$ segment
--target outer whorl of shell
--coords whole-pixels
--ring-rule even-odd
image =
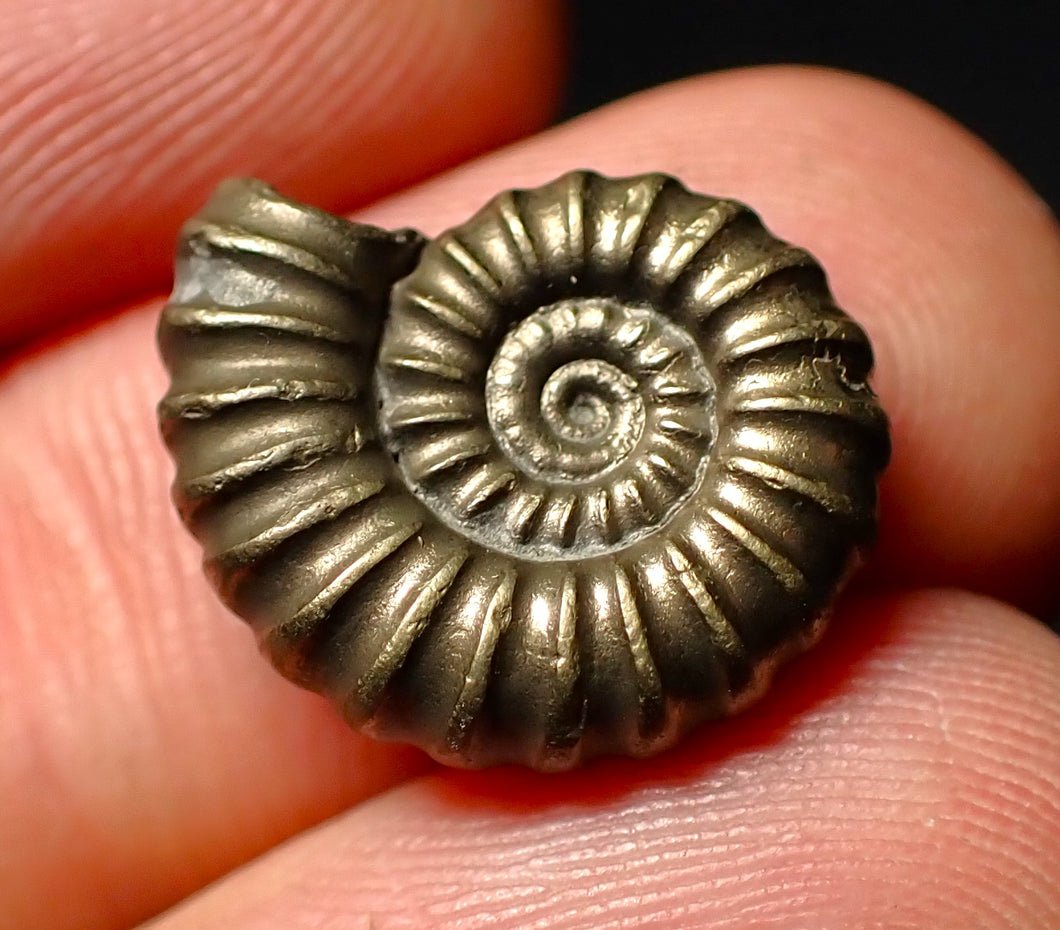
[[[818,638],[829,603],[875,533],[876,481],[889,453],[886,421],[866,381],[873,360],[864,332],[833,303],[821,269],[807,253],[771,237],[748,207],[693,193],[661,174],[614,180],[578,171],[536,190],[503,193],[465,224],[433,240],[356,225],[282,198],[259,181],[228,181],[183,232],[173,296],[163,315],[159,340],[173,383],[160,408],[164,434],[177,462],[175,496],[185,521],[204,546],[208,572],[228,606],[249,621],[279,669],[297,682],[331,696],[353,724],[381,736],[415,742],[443,761],[472,767],[512,761],[555,771],[604,751],[644,755],[668,746],[697,721],[730,713],[759,694],[777,661]]]

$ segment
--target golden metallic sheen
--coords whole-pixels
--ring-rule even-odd
[[[173,296],[162,315],[159,340],[173,382],[159,409],[163,432],[178,467],[174,494],[183,518],[204,547],[207,571],[225,603],[249,622],[282,674],[331,698],[353,725],[377,736],[413,742],[446,763],[469,767],[515,762],[546,770],[565,770],[598,753],[655,754],[702,720],[733,713],[761,694],[777,662],[817,641],[831,601],[874,537],[877,479],[889,456],[887,422],[867,382],[873,359],[865,332],[834,304],[821,268],[807,252],[775,239],[743,204],[693,193],[663,174],[613,179],[578,170],[535,190],[502,193],[464,224],[433,239],[355,224],[286,199],[259,181],[229,180],[183,229]]]

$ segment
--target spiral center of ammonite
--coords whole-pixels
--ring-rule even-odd
[[[714,385],[699,347],[687,331],[656,309],[610,297],[582,297],[557,300],[480,339],[490,359],[481,369],[469,359],[462,370],[455,367],[465,344],[454,340],[445,353],[433,346],[430,355],[403,355],[382,370],[377,384],[384,441],[409,489],[450,527],[489,549],[532,560],[584,558],[626,547],[666,524],[703,480],[714,434]]]
[[[542,391],[540,404],[542,416],[557,437],[571,442],[587,444],[605,442],[610,444],[616,458],[622,456],[632,448],[644,427],[644,405],[638,394],[636,381],[612,364],[599,359],[579,359],[561,366],[549,376]]]
[[[653,312],[643,308],[628,307],[600,297],[562,301],[532,313],[512,328],[503,340],[488,371],[486,389],[487,412],[494,437],[509,458],[528,474],[546,481],[577,482],[593,481],[620,466],[643,439],[649,398],[645,396],[641,372],[629,350],[631,340],[644,337],[653,326],[674,326],[649,317]]]
[[[499,386],[493,378],[496,393],[488,393],[487,405],[498,440],[510,456],[539,477],[568,480],[591,478],[621,462],[637,444],[643,433],[646,417],[644,401],[639,392],[637,381],[614,364],[599,358],[580,358],[561,364],[546,378],[537,398],[537,415],[535,419],[533,391],[540,376],[535,373],[525,380],[517,379],[508,386]],[[521,383],[526,386],[526,393],[513,398]],[[515,421],[522,416],[529,418],[521,424]]]

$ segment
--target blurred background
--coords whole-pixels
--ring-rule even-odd
[[[791,62],[819,64],[848,69],[882,78],[925,98],[982,136],[1030,181],[1058,214],[1060,207],[1060,0],[1010,0],[999,2],[934,0],[878,2],[826,0],[648,0],[573,0],[573,69],[563,115],[568,117],[643,88],[696,73],[752,64]]]

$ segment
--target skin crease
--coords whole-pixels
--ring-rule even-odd
[[[439,232],[506,186],[537,183],[579,164],[612,173],[668,169],[697,188],[747,199],[778,233],[813,250],[830,270],[839,301],[867,326],[878,350],[876,385],[895,426],[895,461],[885,480],[881,546],[857,594],[840,609],[825,643],[785,671],[775,690],[748,715],[706,730],[680,750],[649,762],[606,762],[562,779],[505,771],[470,774],[436,771],[411,751],[376,745],[347,731],[322,702],[284,683],[256,656],[249,634],[216,604],[165,496],[172,471],[155,434],[153,406],[165,383],[152,343],[158,302],[23,354],[0,381],[0,506],[9,540],[0,549],[0,800],[0,927],[128,928],[243,863],[248,865],[157,921],[160,927],[621,927],[1054,927],[1060,924],[1060,705],[1060,643],[1017,608],[965,592],[908,588],[960,584],[1030,606],[1047,603],[1060,523],[1060,441],[1040,425],[1057,421],[1060,252],[1052,220],[1025,186],[979,142],[911,98],[862,79],[821,72],[765,69],[698,79],[640,96],[486,158],[363,212],[363,220]],[[89,310],[92,300],[64,304],[58,285],[32,312],[41,333]],[[408,165],[390,160],[380,187],[400,186]],[[88,250],[85,273],[105,276]],[[219,137],[229,115],[206,125]]]

